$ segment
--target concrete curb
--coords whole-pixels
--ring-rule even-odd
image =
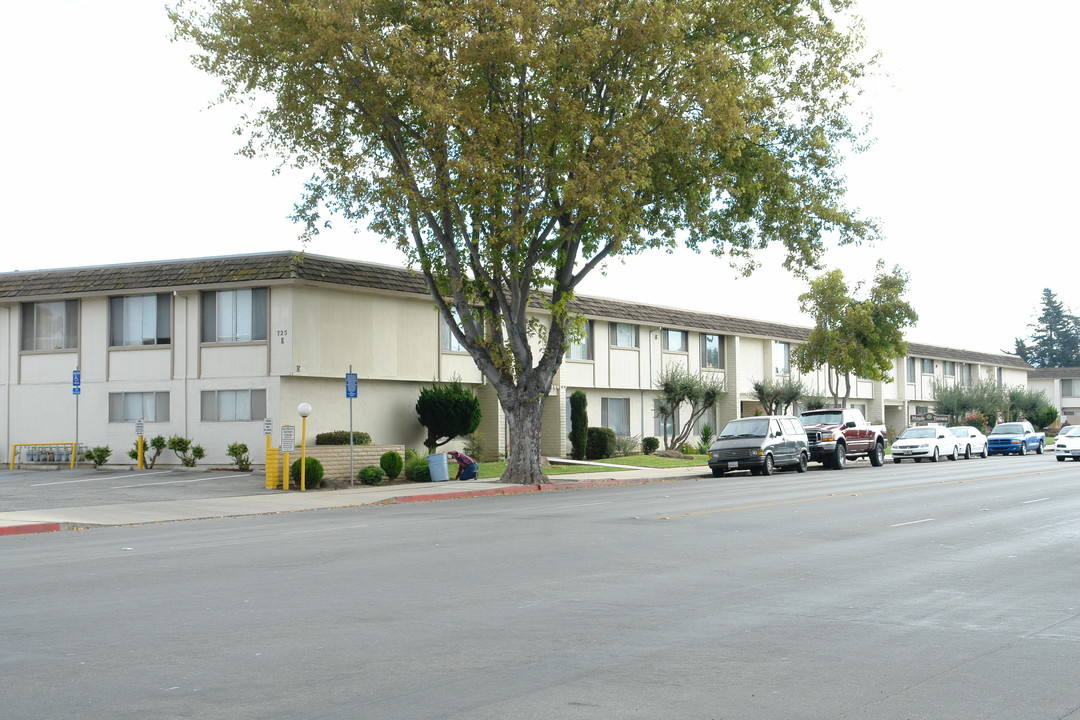
[[[655,481],[648,478],[637,479],[589,481],[566,483],[551,483],[531,485],[524,485],[517,487],[494,488],[483,490],[473,490],[417,495],[399,496],[382,501],[377,504],[396,504],[412,502],[427,502],[440,500],[515,494],[553,491],[585,488],[647,483]]]

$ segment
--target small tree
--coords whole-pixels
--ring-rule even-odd
[[[389,451],[380,456],[380,467],[387,477],[391,481],[397,478],[400,474],[404,465],[402,457],[395,451]]]
[[[419,421],[427,430],[427,437],[424,442],[429,454],[435,452],[438,447],[445,444],[458,437],[470,434],[477,429],[482,418],[482,413],[479,401],[472,391],[462,386],[459,380],[455,379],[447,384],[434,384],[429,388],[422,388],[415,407]]]
[[[111,454],[111,448],[108,446],[96,446],[86,452],[86,457],[94,463],[95,469],[99,467],[105,463]]]
[[[247,444],[235,442],[230,444],[227,448],[227,455],[231,457],[240,471],[247,471],[251,470],[251,460],[248,454],[249,450]]]
[[[167,442],[167,447],[174,452],[181,461],[182,465],[186,467],[195,467],[197,460],[203,459],[205,455],[205,451],[201,446],[193,444],[193,440],[176,435],[172,435]]]
[[[695,375],[678,365],[672,365],[662,370],[658,377],[657,382],[660,393],[656,406],[656,414],[662,420],[665,450],[679,449],[686,442],[698,420],[721,399],[726,396],[722,381],[700,373]],[[681,429],[676,429],[674,425],[675,414],[682,405],[689,405],[690,412]],[[669,425],[673,429],[673,434],[669,439],[668,432]]]
[[[570,397],[570,438],[572,450],[571,457],[577,460],[585,459],[588,431],[587,396],[580,390],[572,393]]]
[[[144,463],[147,469],[153,469],[154,465],[161,454],[166,447],[166,440],[162,435],[152,437],[149,441],[144,441],[144,447],[143,451]],[[138,460],[138,441],[136,441],[133,448],[128,451],[128,456],[133,460]]]
[[[805,391],[805,385],[799,380],[794,380],[789,377],[780,382],[767,379],[753,382],[752,387],[754,396],[762,406],[765,415],[787,414],[791,406],[803,398]]]

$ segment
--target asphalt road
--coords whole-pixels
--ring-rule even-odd
[[[1047,455],[870,468],[861,463],[841,472],[783,473],[768,479],[739,476],[629,486],[18,536],[0,544],[0,670],[3,716],[13,718],[194,718],[489,719],[613,718],[1026,720],[1080,718],[1080,466]]]

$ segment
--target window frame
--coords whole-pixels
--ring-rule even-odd
[[[200,330],[200,339],[203,344],[265,343],[268,339],[269,313],[269,291],[267,287],[246,287],[240,288],[202,291],[201,295]],[[247,302],[250,313],[250,338],[240,334],[242,316],[239,312],[242,308],[242,303],[237,301],[245,294],[249,296]],[[228,306],[221,301],[227,297],[232,298],[232,335],[221,335],[221,319],[222,312],[228,312]]]
[[[726,349],[726,341],[724,335],[709,333],[701,333],[699,337],[700,355],[700,361],[702,369],[722,370],[726,369],[725,355]],[[708,338],[716,338],[716,346],[717,364],[715,365],[709,364],[708,359],[709,350],[708,345]]]
[[[141,347],[171,345],[172,307],[172,293],[159,293],[115,296],[109,298],[109,348],[130,347]],[[153,298],[153,328],[152,337],[146,338],[146,318],[145,307],[143,311],[143,337],[136,343],[128,335],[130,321],[128,307],[135,299],[144,301],[149,298]],[[166,330],[162,334],[162,325]]]
[[[933,375],[935,371],[934,364],[934,360],[930,358],[921,358],[921,373],[925,375],[926,374]]]
[[[204,390],[200,391],[200,422],[260,422],[265,419],[267,410],[267,392],[265,388],[242,388],[238,389],[224,388],[225,389]],[[221,419],[222,393],[231,393],[233,402],[233,413],[234,417]],[[236,401],[239,393],[247,393],[247,413],[249,417],[243,418],[235,417]],[[208,404],[208,399],[212,396],[212,402]],[[256,411],[261,410],[261,414]]]
[[[108,423],[129,423],[141,420],[148,422],[170,422],[170,391],[118,391],[108,393]],[[127,411],[129,407],[129,399],[133,400],[135,396],[142,396],[142,409],[133,417]],[[153,414],[148,417],[151,413],[144,412],[147,408],[147,396],[153,396],[152,400]]]
[[[791,375],[791,342],[783,341],[773,340],[773,358],[774,374],[779,375]],[[777,359],[778,350],[781,350],[780,354],[784,362],[784,367],[778,366]]]
[[[584,336],[580,341],[572,343],[568,343],[566,349],[566,360],[589,361],[594,360],[593,346],[594,348],[593,335],[594,329],[592,320],[586,320],[584,330]]]
[[[689,353],[689,337],[688,331],[663,328],[661,331],[661,349],[666,352]],[[681,347],[671,347],[671,337],[679,338]]]
[[[77,299],[59,299],[57,300],[25,302],[21,304],[20,321],[20,346],[22,352],[68,352],[79,348],[80,305]],[[45,324],[46,319],[41,317],[39,309],[43,310],[47,306],[59,306],[62,316],[59,333],[54,332],[47,336],[39,335],[39,326]],[[51,322],[56,323],[59,317],[54,317]],[[44,342],[48,347],[40,346]]]
[[[640,332],[639,325],[630,323],[612,322],[609,325],[609,344],[613,347],[632,349],[640,348]],[[619,332],[620,328],[630,330],[632,335],[631,344],[627,345],[622,344]]]
[[[630,434],[630,398],[624,397],[601,397],[601,426],[612,429],[616,434],[625,436]],[[620,419],[625,421],[625,432],[620,432],[620,427],[612,427],[612,419],[613,409],[612,405],[617,403],[620,407],[618,414],[624,416]]]

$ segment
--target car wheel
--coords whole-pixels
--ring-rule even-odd
[[[1020,446],[1018,453],[1020,455],[1026,455],[1027,453],[1027,447],[1026,442],[1023,442]]]
[[[901,462],[901,458],[895,457],[897,458],[893,458],[894,465],[895,464],[900,464]]]
[[[879,467],[884,464],[885,456],[883,443],[877,442],[869,455],[870,464],[874,467]]]
[[[988,457],[988,446],[984,444],[984,446],[980,454],[980,457],[984,459]]]
[[[846,446],[842,443],[837,443],[834,453],[831,459],[831,468],[835,470],[843,470],[846,465]]]
[[[958,447],[954,445],[954,447],[951,453],[948,457],[950,461],[955,461],[958,459],[959,455]]]
[[[933,448],[933,453],[930,459],[932,463],[933,462],[939,462],[940,458],[939,451],[937,447]]]
[[[725,470],[721,468],[711,468],[712,473],[713,477],[723,477]]]
[[[1064,456],[1058,456],[1056,457],[1057,461],[1062,462],[1066,459],[1065,458]]]
[[[964,459],[967,460],[971,459],[972,455],[972,452],[970,444],[968,444],[965,449],[964,455]]]
[[[800,453],[798,460],[795,467],[797,473],[803,473],[807,472],[808,468],[808,458],[806,453]]]
[[[1044,453],[1044,442],[1042,441],[1041,440],[1036,450],[1036,454],[1040,455]]]
[[[765,455],[761,469],[761,475],[768,476],[773,475],[774,469],[774,465],[773,456],[769,454]]]

